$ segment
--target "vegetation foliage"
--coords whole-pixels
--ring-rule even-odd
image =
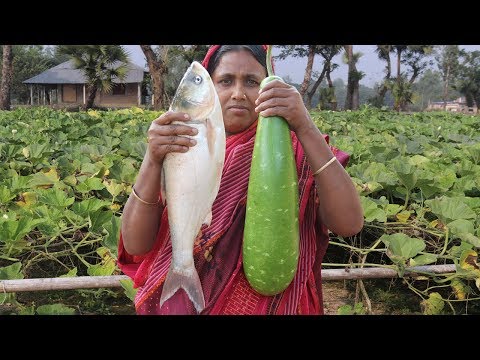
[[[332,235],[331,246],[343,249],[343,258],[335,263],[325,263],[325,267],[354,267],[381,266],[396,269],[401,277],[407,266],[442,264],[455,264],[456,272],[447,275],[422,274],[414,280],[404,278],[413,294],[421,298],[424,313],[456,313],[474,311],[473,303],[479,299],[480,273],[477,262],[480,243],[480,119],[475,116],[446,113],[417,113],[410,115],[364,107],[360,111],[350,112],[312,111],[312,117],[322,132],[330,134],[332,143],[352,155],[347,169],[361,196],[365,219],[364,230],[354,238],[345,239]],[[120,274],[115,262],[122,209],[129,195],[146,148],[145,134],[150,123],[160,113],[136,108],[114,111],[93,111],[72,113],[44,108],[32,108],[0,112],[0,279]],[[72,311],[61,307],[35,309],[32,305],[19,303],[15,294],[2,294],[0,303],[15,305],[13,312],[34,311],[38,313]],[[134,290],[127,281],[123,286],[130,299],[123,297],[127,303],[133,298]],[[113,294],[103,291],[99,297]]]

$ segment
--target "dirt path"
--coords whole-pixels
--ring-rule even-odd
[[[324,311],[325,315],[337,315],[337,310],[340,306],[345,305],[350,303],[349,300],[350,293],[345,287],[343,281],[329,281],[322,284],[323,293]]]

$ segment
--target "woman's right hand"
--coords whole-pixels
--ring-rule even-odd
[[[151,162],[156,165],[162,165],[165,155],[170,152],[177,152],[184,153],[188,151],[188,149],[196,144],[196,140],[185,137],[185,135],[192,136],[196,135],[199,131],[195,128],[187,125],[175,124],[171,123],[175,121],[187,121],[191,119],[188,114],[181,112],[176,112],[168,111],[163,114],[152,122],[147,133],[148,135],[147,139],[148,145],[147,151]]]

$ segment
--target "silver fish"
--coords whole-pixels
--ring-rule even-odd
[[[221,105],[213,83],[210,76],[204,67],[198,62],[193,62],[184,75],[178,87],[169,110],[189,113],[191,119],[186,124],[198,129],[198,134],[191,137],[198,142],[185,153],[169,153],[165,156],[162,173],[162,199],[166,199],[172,246],[172,262],[164,284],[160,300],[160,306],[178,290],[183,288],[199,313],[206,307],[201,283],[194,263],[193,254],[194,242],[203,224],[210,225],[212,218],[212,205],[218,193],[224,162],[226,143],[226,138]],[[173,122],[181,124],[186,122]]]

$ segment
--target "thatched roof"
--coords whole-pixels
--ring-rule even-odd
[[[74,68],[73,61],[69,60],[45,71],[27,80],[23,81],[23,83],[30,84],[85,84],[86,80],[82,71]],[[116,79],[112,82],[119,83],[139,83],[143,81],[145,69],[132,63],[128,63],[129,69],[126,78],[122,81]],[[113,67],[119,66],[118,62],[113,65]]]

